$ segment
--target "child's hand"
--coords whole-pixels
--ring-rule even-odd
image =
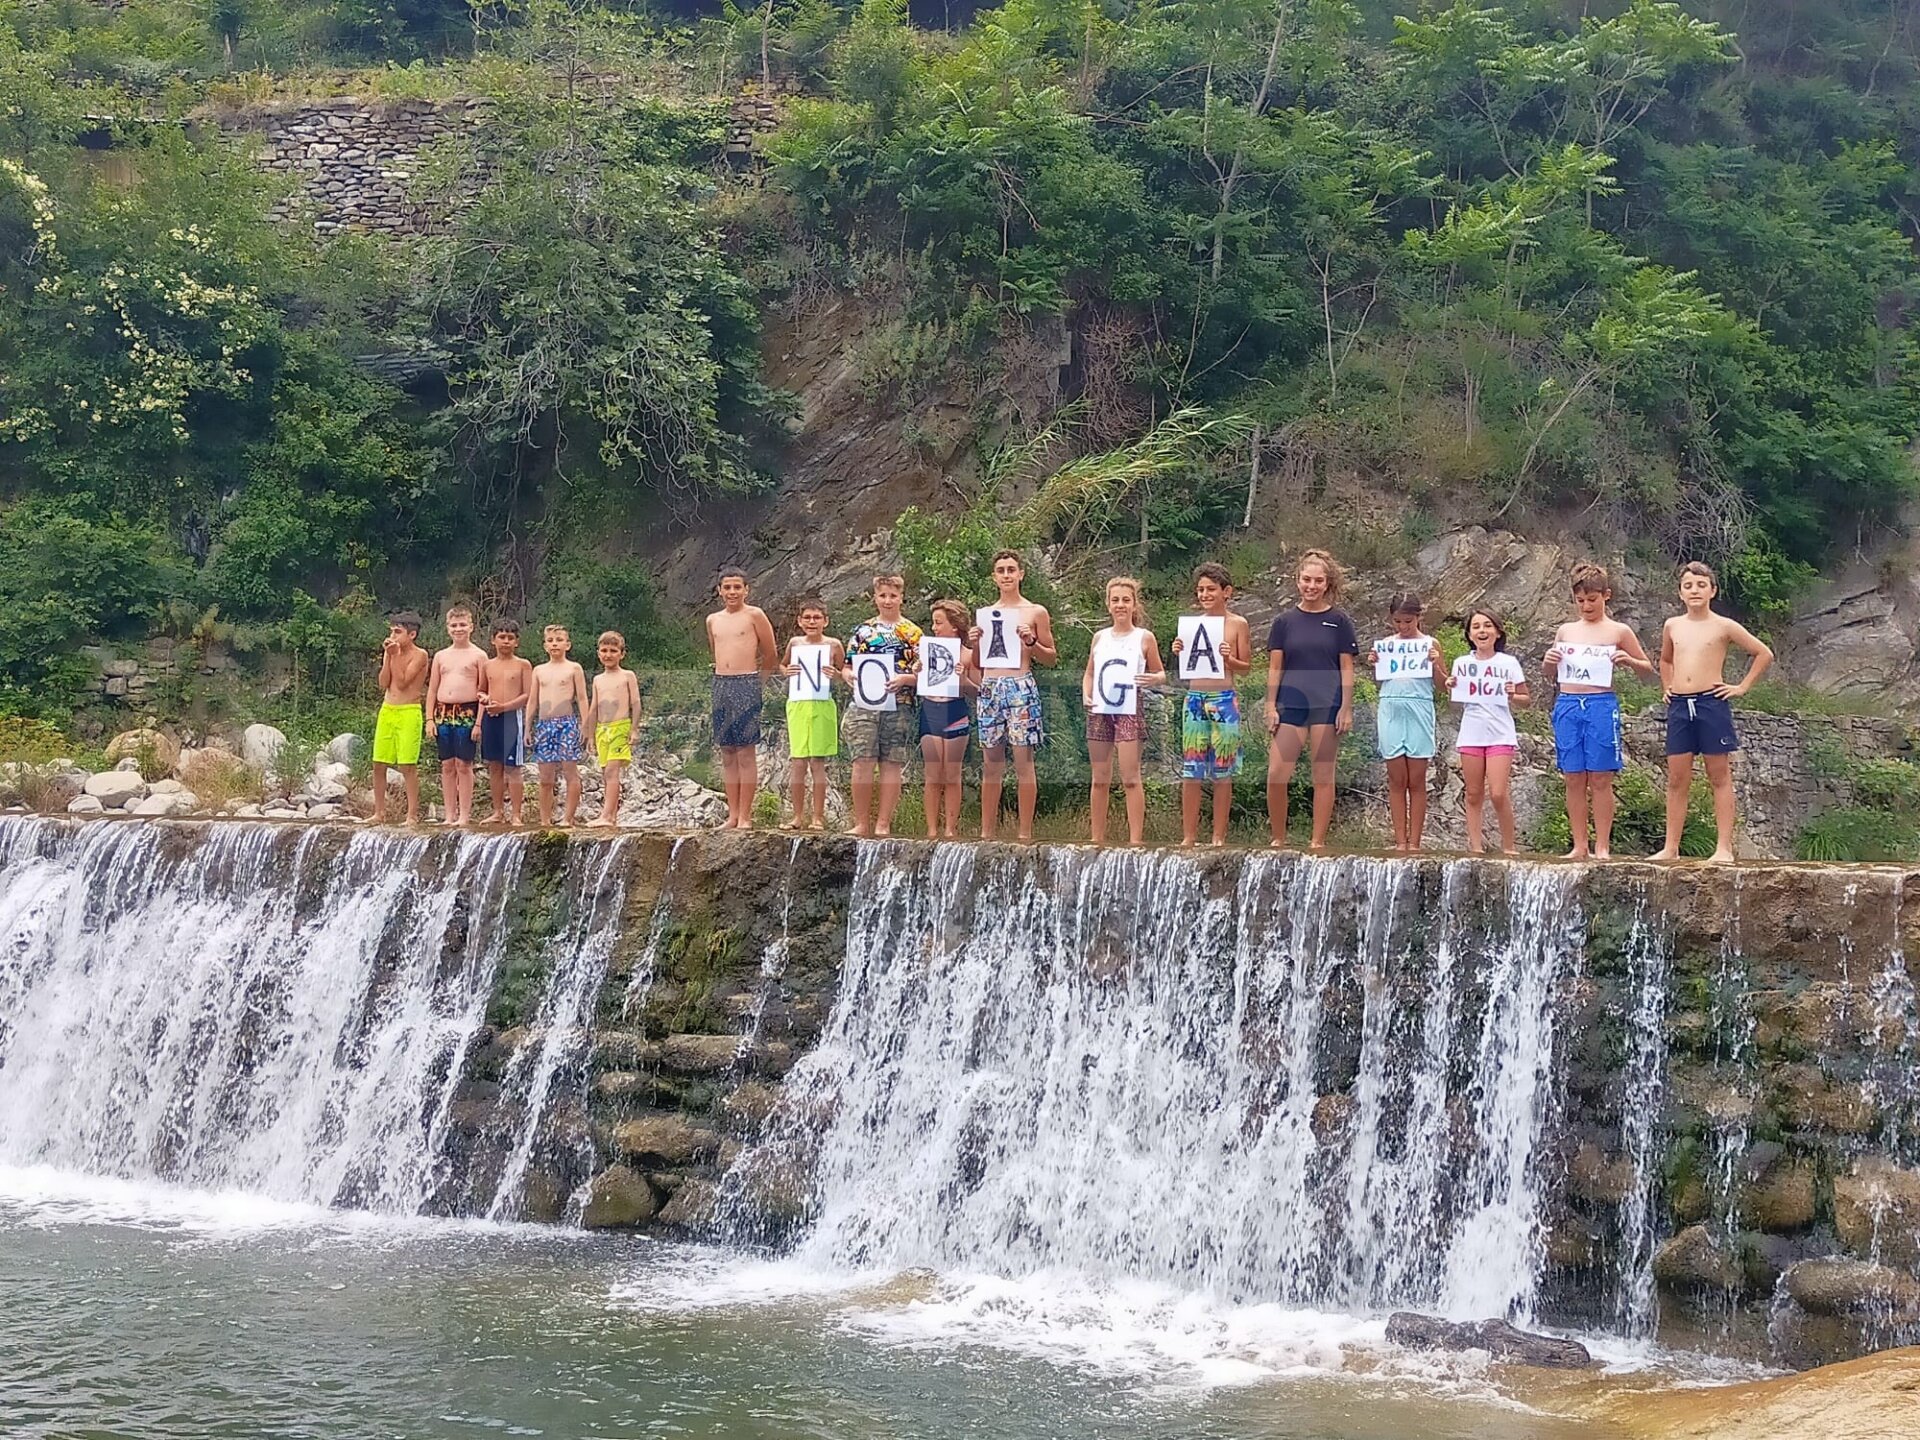
[[[779,668],[779,672],[782,676],[790,678],[800,675],[802,672],[800,667],[789,664],[784,664]]]
[[[1710,693],[1719,698],[1726,700],[1730,700],[1742,697],[1749,691],[1745,681],[1738,684],[1721,683],[1711,687]]]
[[[916,677],[911,674],[895,676],[889,683],[889,688],[898,691],[903,691],[913,687],[916,683]]]
[[[1560,645],[1556,644],[1547,650],[1544,657],[1544,663],[1549,667],[1557,667],[1563,657],[1563,653]]]
[[[1171,652],[1176,655],[1181,654],[1184,647],[1182,639],[1176,637],[1171,644]]]
[[[1336,717],[1335,727],[1338,734],[1346,734],[1352,730],[1353,718],[1351,707],[1343,705]]]
[[[967,639],[969,646],[976,646],[983,636],[983,630],[977,625],[972,625],[967,632]]]
[[[1035,645],[1037,638],[1037,629],[1029,624],[1021,624],[1016,627],[1016,633],[1025,645]]]

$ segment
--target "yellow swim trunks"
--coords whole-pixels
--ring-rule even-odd
[[[418,764],[422,748],[424,721],[423,707],[418,704],[400,705],[382,704],[377,717],[372,757],[375,764],[412,766]]]
[[[623,719],[599,724],[595,732],[595,743],[598,762],[603,768],[609,764],[630,762],[632,758],[632,724],[630,720]]]

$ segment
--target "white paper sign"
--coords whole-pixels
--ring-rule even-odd
[[[1452,673],[1451,698],[1454,702],[1490,704],[1505,708],[1510,705],[1507,689],[1509,678],[1498,657],[1484,661],[1470,655],[1456,662]]]
[[[1374,641],[1373,647],[1375,680],[1432,679],[1432,640],[1424,637],[1409,639],[1391,637]]]
[[[1613,682],[1613,646],[1593,644],[1561,644],[1558,677],[1560,685],[1574,684],[1610,688]]]
[[[959,670],[962,642],[959,638],[923,636],[918,645],[922,667],[917,679],[917,692],[922,697],[936,699],[959,699],[961,682]]]
[[[1181,644],[1179,676],[1183,679],[1222,680],[1226,678],[1224,646],[1225,616],[1183,615],[1178,618],[1178,633]]]
[[[979,667],[983,670],[1020,670],[1024,663],[1024,646],[1017,629],[1023,618],[1023,612],[1016,608],[989,606],[976,610],[975,622],[981,632],[977,653]]]
[[[789,677],[789,702],[805,702],[831,699],[829,671],[832,649],[828,644],[799,643],[791,647],[788,662],[802,673]]]
[[[1092,694],[1091,713],[1101,715],[1134,715],[1139,711],[1139,689],[1137,681],[1142,661],[1142,648],[1137,634],[1128,640],[1109,635],[1097,642],[1092,651]]]
[[[892,654],[862,654],[852,658],[854,698],[852,703],[858,708],[878,712],[893,712],[897,707],[897,694],[890,686],[895,675]]]

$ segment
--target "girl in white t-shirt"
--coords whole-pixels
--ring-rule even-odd
[[[1483,801],[1492,798],[1500,829],[1503,854],[1516,854],[1514,816],[1510,793],[1510,771],[1518,740],[1511,707],[1529,705],[1530,695],[1521,664],[1506,652],[1507,635],[1499,619],[1488,610],[1472,611],[1466,629],[1472,651],[1454,662],[1452,669],[1452,694],[1463,707],[1456,746],[1461,758],[1466,795],[1466,849],[1473,854],[1482,852]]]

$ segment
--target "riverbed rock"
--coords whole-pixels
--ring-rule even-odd
[[[1786,1295],[1810,1314],[1834,1316],[1882,1315],[1889,1317],[1920,1317],[1920,1281],[1888,1266],[1834,1255],[1801,1261],[1788,1269],[1783,1277]]]
[[[1731,1249],[1703,1224],[1694,1224],[1667,1240],[1654,1255],[1653,1266],[1655,1278],[1665,1288],[1680,1291],[1736,1291],[1744,1279],[1743,1271]]]
[[[166,775],[174,766],[178,759],[180,747],[172,737],[150,726],[118,733],[107,744],[104,753],[107,760],[116,765],[124,759],[133,759],[144,778],[153,779]]]
[[[662,1225],[687,1230],[699,1229],[708,1223],[716,1210],[717,1190],[710,1182],[690,1177],[682,1182],[659,1212],[658,1219]]]
[[[231,750],[209,747],[183,750],[174,768],[175,778],[197,794],[242,795],[257,794],[261,775]]]
[[[1834,1180],[1834,1225],[1844,1245],[1853,1255],[1876,1258],[1887,1264],[1910,1268],[1920,1265],[1920,1171],[1899,1168],[1881,1159],[1862,1159],[1851,1172]]]
[[[1816,1213],[1816,1194],[1815,1175],[1811,1166],[1800,1160],[1774,1163],[1762,1175],[1745,1186],[1740,1195],[1739,1214],[1744,1222],[1761,1231],[1782,1234],[1801,1230],[1813,1225]]]
[[[350,766],[357,752],[366,749],[366,741],[359,735],[352,733],[342,733],[332,738],[323,749],[321,753],[325,760],[342,765]]]
[[[616,1150],[624,1157],[654,1159],[669,1165],[684,1164],[697,1157],[713,1155],[720,1138],[712,1132],[698,1128],[681,1115],[669,1112],[658,1112],[622,1122],[613,1127],[612,1136]]]
[[[150,817],[165,817],[192,814],[198,807],[198,799],[189,792],[180,790],[172,792],[152,793],[126,803],[125,814]]]
[[[83,793],[69,801],[66,806],[66,813],[81,816],[98,815],[104,813],[105,807],[98,797]]]
[[[661,1062],[668,1068],[684,1074],[711,1074],[722,1073],[733,1067],[740,1054],[740,1038],[732,1035],[676,1034],[665,1037],[660,1046]]]
[[[104,809],[118,810],[146,794],[146,784],[137,771],[113,770],[92,775],[85,782],[84,793],[100,801]]]
[[[581,1225],[587,1229],[629,1228],[641,1225],[653,1218],[657,1210],[656,1197],[644,1177],[627,1165],[614,1163],[591,1180],[581,1217]]]
[[[1521,1330],[1500,1319],[1462,1324],[1411,1312],[1398,1312],[1390,1316],[1385,1333],[1389,1343],[1413,1349],[1459,1351],[1484,1349],[1495,1357],[1546,1368],[1574,1369],[1591,1367],[1593,1360],[1586,1348],[1576,1341]]]
[[[277,728],[260,722],[246,727],[241,738],[241,758],[251,767],[264,774],[272,770],[287,742],[286,734]]]

